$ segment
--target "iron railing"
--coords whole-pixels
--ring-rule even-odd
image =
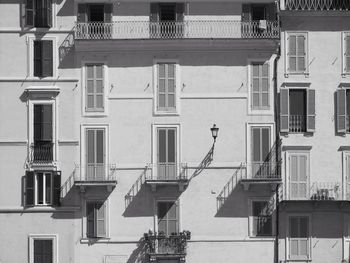
[[[241,179],[264,179],[262,180],[269,179],[280,179],[281,177],[281,162],[271,161],[267,161],[265,162],[258,162],[246,163],[246,170],[244,174],[243,172],[243,178]]]
[[[302,132],[306,132],[306,115],[290,115],[289,118],[289,131],[292,132],[297,133]]]
[[[254,216],[253,219],[253,232],[255,235],[256,236],[271,236],[272,234],[272,216],[270,215],[262,215],[258,216]]]
[[[115,181],[116,179],[116,165],[114,164],[109,164],[100,163],[96,164],[87,164],[82,167],[80,165],[76,164],[74,176],[74,180],[77,181],[85,181],[94,182],[100,181],[98,182],[109,181]]]
[[[154,164],[147,164],[148,170],[146,174],[146,180],[153,180],[166,181],[187,180],[188,178],[187,171],[188,173],[187,163],[158,163]]]
[[[49,163],[53,161],[53,152],[54,144],[51,142],[37,142],[33,144],[32,144],[30,148],[30,162],[33,163]]]
[[[189,231],[185,231],[178,233],[174,233],[169,236],[163,234],[159,234],[145,233],[144,235],[144,239],[146,243],[146,253],[150,255],[186,255],[187,241],[190,239],[191,235]]]
[[[254,39],[278,39],[280,34],[279,21],[269,21],[265,20],[259,21],[245,21],[223,20],[187,20],[182,22],[168,21],[157,22],[143,21],[118,21],[110,23],[99,22],[77,23],[75,27],[75,39],[88,39],[92,40],[109,39],[189,39],[212,38],[237,39],[243,38]]]
[[[318,11],[330,11],[334,10],[341,11],[346,11],[350,9],[350,0],[281,0],[284,1],[285,9],[286,10],[297,10]]]

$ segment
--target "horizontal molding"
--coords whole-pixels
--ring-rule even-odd
[[[25,208],[18,206],[20,207],[0,207],[0,213],[43,213],[62,212],[73,212],[80,211],[80,206],[71,206],[63,207],[65,206],[59,207],[35,207]]]
[[[61,146],[79,146],[79,141],[77,140],[59,140],[58,143]]]
[[[282,145],[282,149],[283,151],[298,150],[303,150],[308,151],[312,149],[312,146],[304,145],[284,145],[283,147]]]
[[[0,146],[25,146],[29,143],[28,142],[27,140],[7,140],[1,141],[0,139]]]
[[[109,96],[109,99],[111,100],[115,100],[132,99],[153,99],[154,95],[152,94],[119,94],[117,95]]]
[[[41,29],[37,28],[26,30],[22,30],[22,28],[18,27],[1,27],[0,29],[0,33],[13,33],[32,34],[42,33],[49,34],[64,34],[71,33],[75,32],[71,29],[69,28],[59,28]]]
[[[0,82],[47,82],[55,83],[58,82],[79,82],[79,79],[73,78],[54,78],[56,79],[50,78],[42,78],[44,79],[30,78],[13,77],[3,78],[4,77],[0,78]]]
[[[187,162],[187,165],[188,169],[194,170],[197,169],[236,169],[240,167],[241,163],[242,162],[213,162],[207,167],[202,168],[199,166],[199,162]],[[146,162],[144,163],[116,163],[116,170],[141,170],[145,169],[148,163]],[[113,163],[112,161],[111,164]],[[186,162],[182,162],[185,163],[186,163]]]
[[[244,99],[248,98],[248,94],[246,93],[191,93],[182,93],[180,97],[182,99]]]

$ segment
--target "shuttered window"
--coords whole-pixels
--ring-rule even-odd
[[[260,110],[269,109],[270,104],[269,97],[270,88],[269,87],[269,65],[266,63],[253,63],[252,66],[252,80],[251,89],[252,95],[251,93],[252,99],[252,109],[256,110]]]
[[[252,155],[252,177],[257,178],[261,177],[265,178],[270,175],[270,166],[268,158],[271,146],[270,132],[271,132],[269,127],[251,127],[252,141],[252,150],[251,148]]]
[[[106,211],[107,211],[106,206],[106,202],[100,201],[89,201],[86,205],[87,230],[87,232],[86,236],[92,238],[105,237],[107,236]]]
[[[34,70],[33,75],[37,77],[46,77],[53,76],[53,41],[51,40],[35,40],[34,43]]]
[[[344,70],[346,73],[350,73],[350,35],[345,35],[344,40]]]
[[[97,64],[95,65],[86,65],[86,100],[85,105],[86,111],[104,111],[104,78],[103,65],[101,64]]]
[[[308,171],[309,163],[308,156],[304,154],[292,154],[289,158],[289,191],[290,199],[307,199],[309,194],[309,184]]]
[[[31,27],[48,28],[52,27],[52,0],[26,0],[25,5],[25,18],[24,20],[25,26]]]
[[[105,156],[105,151],[106,147],[105,142],[105,129],[87,129],[86,132],[86,180],[104,180],[106,175]]]
[[[53,240],[51,239],[34,239],[34,251],[33,249],[34,255],[33,259],[34,259],[33,263],[52,263],[54,262],[53,255]]]
[[[158,71],[158,76],[157,99],[157,111],[163,111],[172,112],[176,111],[176,76],[175,69],[176,67],[174,63],[160,63],[157,65]]]
[[[290,73],[305,73],[307,70],[307,35],[303,33],[294,33],[292,34],[288,34],[287,41],[287,71]]]
[[[293,216],[289,218],[289,259],[302,260],[309,259],[310,257],[309,222],[309,218],[305,216]]]
[[[34,143],[37,142],[52,142],[53,125],[52,106],[51,104],[35,104],[34,107]]]
[[[343,133],[350,132],[350,90],[348,89],[338,89],[337,92],[337,132],[339,133]]]
[[[252,236],[272,236],[272,219],[271,212],[269,208],[269,202],[267,201],[252,201],[252,231],[251,229]]]
[[[157,131],[157,175],[158,179],[162,179],[167,180],[172,179],[176,179],[177,172],[176,159],[176,128],[158,128]]]
[[[168,236],[174,233],[178,233],[179,231],[179,224],[178,226],[179,216],[178,205],[176,202],[170,201],[159,201],[157,204],[158,227],[158,233],[162,233],[167,236]]]

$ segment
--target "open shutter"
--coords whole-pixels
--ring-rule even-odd
[[[61,172],[59,171],[53,173],[53,205],[56,206],[60,206],[60,202],[61,184]]]
[[[86,236],[89,237],[95,237],[95,224],[94,220],[95,216],[95,203],[91,202],[87,202],[86,207],[86,211],[87,229]]]
[[[26,0],[25,5],[25,25],[30,27],[34,27],[35,8],[34,4],[34,0]]]
[[[283,132],[289,132],[289,90],[287,89],[281,89],[280,92],[280,131]]]
[[[107,234],[106,227],[106,203],[96,203],[96,213],[97,217],[96,224],[96,229],[97,237],[106,237],[106,232]]]
[[[87,21],[87,4],[78,4],[78,5],[77,22],[80,23],[86,23]]]
[[[46,23],[47,27],[51,28],[52,26],[52,0],[46,0]]]
[[[346,90],[344,89],[341,89],[337,90],[337,132],[340,133],[345,133],[346,131]]]
[[[42,77],[46,77],[53,76],[53,42],[50,40],[43,40],[42,43]]]
[[[33,206],[34,204],[34,197],[35,199],[34,191],[34,172],[32,171],[27,171],[26,173],[25,196],[26,206]]]
[[[158,22],[159,20],[159,4],[157,3],[151,3],[150,6],[150,22]]]
[[[113,14],[113,4],[105,4],[104,7],[104,22],[106,23],[110,23],[112,22]]]
[[[242,22],[252,21],[250,20],[252,20],[251,13],[251,4],[242,4]]]
[[[346,72],[350,72],[350,35],[346,35],[344,39],[344,70]]]
[[[178,22],[182,22],[184,21],[184,17],[185,5],[184,3],[176,3],[176,21]]]
[[[315,130],[315,90],[311,89],[308,89],[307,92],[307,132],[314,132]]]
[[[35,40],[34,43],[34,73],[33,71],[34,76],[39,77],[43,76],[42,75],[42,42],[38,40]]]

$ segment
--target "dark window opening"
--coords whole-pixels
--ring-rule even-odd
[[[266,20],[266,9],[265,5],[252,5],[252,19],[253,21],[262,20]]]
[[[252,205],[253,215],[253,235],[256,236],[272,236],[272,218],[269,209],[269,203],[266,201],[253,201]]]
[[[307,112],[306,107],[307,103],[306,98],[306,90],[302,89],[297,89],[295,90],[290,90],[289,93],[289,107],[290,119],[289,123],[291,133],[292,132],[305,132],[306,130],[306,116]]]
[[[176,21],[176,4],[160,4],[160,12],[159,17],[160,21]]]
[[[90,4],[92,5],[88,5],[88,11],[89,17],[88,17],[89,22],[104,22],[104,5],[102,4]]]
[[[48,77],[53,76],[53,41],[49,40],[35,40],[33,46],[34,44],[34,66],[33,75],[37,77]]]
[[[53,240],[45,240],[37,239],[39,240],[34,240],[34,263],[41,263],[43,262],[48,263],[52,263],[53,261]]]

